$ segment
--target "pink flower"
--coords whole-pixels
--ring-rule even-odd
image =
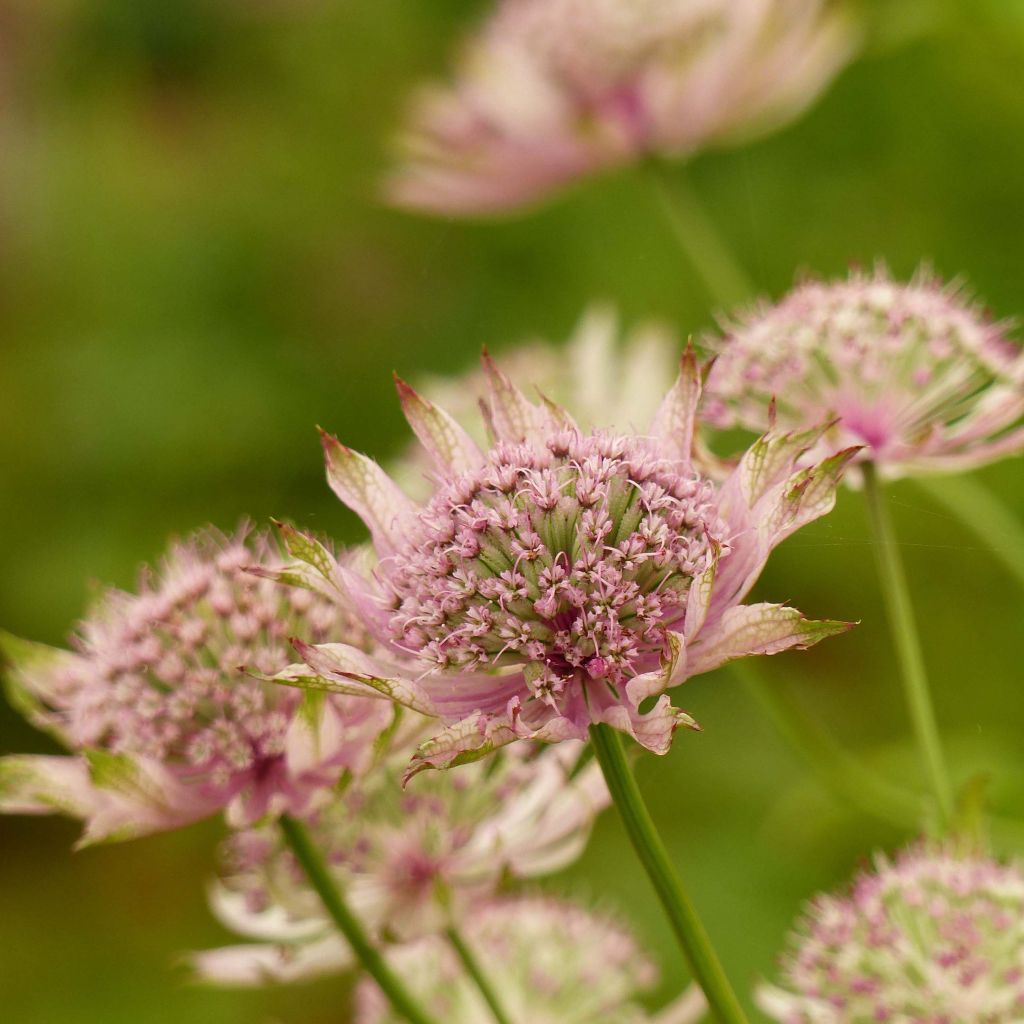
[[[542,1024],[695,1024],[707,1009],[701,994],[693,989],[661,1014],[648,1015],[637,1002],[637,994],[655,981],[655,970],[630,933],[608,918],[556,900],[536,897],[500,900],[482,906],[465,925],[465,937],[511,1020]],[[434,937],[392,951],[389,959],[430,1014],[448,1024],[473,1024],[490,1019],[489,1011],[448,944]],[[356,1024],[398,1024],[399,1019],[375,985],[366,979],[356,991]]]
[[[392,718],[376,701],[337,697],[313,702],[247,676],[246,670],[270,675],[286,666],[292,633],[364,645],[366,633],[323,577],[317,585],[321,592],[283,586],[266,576],[305,581],[281,559],[266,534],[242,528],[231,538],[210,530],[171,547],[158,573],[143,573],[137,594],[109,591],[101,597],[73,639],[73,650],[58,650],[8,637],[3,640],[13,703],[72,752],[74,756],[11,756],[0,759],[0,810],[11,813],[66,813],[86,820],[84,842],[123,838],[183,825],[226,808],[231,824],[247,824],[270,813],[303,811],[345,771],[359,771],[369,759],[373,741]],[[328,551],[285,529],[307,556],[315,550],[328,577],[337,567]]]
[[[959,1024],[1011,1024],[1022,1019],[1024,1007],[1024,874],[1018,865],[1002,865],[981,855],[921,846],[900,853],[893,862],[877,856],[874,871],[860,874],[847,894],[816,897],[798,925],[783,963],[782,986],[763,986],[757,995],[760,1008],[782,1024],[874,1024],[881,1021],[955,1022]]]
[[[575,771],[581,751],[578,744],[528,751],[525,745],[501,752],[494,760],[453,773],[432,773],[401,789],[401,772],[424,732],[425,720],[417,718],[373,770],[352,781],[333,801],[309,818],[311,834],[366,928],[380,941],[403,942],[443,930],[450,922],[474,919],[482,902],[489,901],[510,878],[528,878],[558,870],[575,860],[584,849],[594,817],[609,801],[598,766],[593,761]],[[200,977],[222,984],[251,985],[302,978],[351,967],[351,955],[276,829],[267,826],[236,834],[227,842],[221,881],[212,891],[211,906],[225,925],[255,942],[195,954],[191,960]]]
[[[388,195],[398,204],[449,214],[464,215],[503,210],[545,198],[550,192],[583,176],[651,154],[683,159],[710,145],[726,143],[772,129],[807,107],[851,54],[857,39],[848,20],[816,0],[517,0],[503,0],[465,49],[452,84],[427,86],[416,98],[400,143],[401,165],[388,184]]]
[[[808,621],[792,607],[742,603],[774,547],[795,530],[833,507],[836,482],[852,452],[846,451],[808,469],[795,464],[818,435],[767,434],[753,445],[721,488],[701,476],[690,462],[700,376],[692,353],[686,353],[678,380],[663,400],[645,436],[581,432],[559,406],[532,403],[485,357],[489,393],[482,403],[495,443],[484,452],[452,418],[399,381],[404,413],[437,467],[436,493],[421,507],[409,500],[375,463],[324,435],[329,481],[340,498],[365,519],[380,561],[369,575],[346,572],[344,583],[382,649],[373,656],[349,645],[296,642],[307,666],[294,666],[277,677],[282,682],[354,694],[376,693],[446,722],[449,727],[422,746],[411,770],[458,765],[521,737],[547,741],[587,738],[589,724],[602,721],[625,732],[653,751],[665,753],[676,728],[694,721],[672,705],[664,690],[736,657],[805,647],[848,627],[845,623]]]
[[[831,416],[840,418],[825,440],[834,447],[856,444],[864,446],[858,458],[874,461],[885,475],[968,469],[1024,449],[1024,359],[1019,348],[1007,341],[1003,328],[966,300],[959,286],[945,286],[923,271],[908,284],[895,283],[881,266],[870,275],[855,272],[848,280],[829,283],[810,281],[799,286],[774,307],[760,306],[727,326],[724,337],[708,342],[717,355],[707,382],[705,417],[714,425],[762,430],[766,422],[766,403],[774,395],[780,425],[802,430]]]

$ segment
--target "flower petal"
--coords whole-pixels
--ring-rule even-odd
[[[565,424],[562,414],[555,413],[548,405],[538,405],[529,401],[496,364],[485,350],[482,356],[482,363],[488,386],[488,398],[484,405],[489,427],[496,440],[513,442],[538,441]]]
[[[272,983],[289,983],[344,971],[352,965],[352,956],[347,946],[339,936],[329,935],[319,940],[299,945],[282,945],[251,943],[211,949],[190,954],[186,959],[197,980],[219,986],[242,987],[257,987]]]
[[[768,655],[791,649],[805,649],[830,636],[845,632],[853,627],[855,623],[832,620],[810,620],[795,608],[779,604],[761,603],[734,607],[726,610],[716,627],[704,633],[688,647],[688,669],[691,674],[698,674],[712,669],[731,660],[748,655]]]
[[[405,524],[416,508],[413,503],[374,461],[344,446],[333,436],[321,431],[329,485],[339,499],[360,516],[372,534],[379,555],[386,556],[400,546],[405,536]]]
[[[439,469],[444,472],[460,473],[477,468],[483,464],[483,456],[478,446],[466,432],[449,414],[418,394],[413,388],[396,375],[395,380],[404,415],[418,438]]]
[[[698,405],[701,393],[700,371],[692,345],[688,345],[681,358],[679,376],[663,400],[652,421],[649,433],[660,441],[670,456],[690,466],[693,450],[695,425]]]
[[[344,644],[312,645],[297,638],[292,641],[295,648],[315,674],[310,675],[305,666],[293,665],[272,677],[272,681],[296,687],[360,696],[386,698],[424,714],[435,717],[439,714],[430,696],[422,685],[396,675],[391,667],[357,648]]]

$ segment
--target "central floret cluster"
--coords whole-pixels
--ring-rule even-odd
[[[446,669],[522,665],[536,694],[557,696],[578,673],[616,685],[656,664],[667,652],[667,629],[679,626],[690,587],[726,545],[727,531],[714,506],[712,485],[687,468],[660,456],[654,444],[644,439],[564,429],[539,445],[502,443],[491,450],[482,468],[461,475],[436,494],[421,516],[408,553],[399,554],[388,578],[398,605],[391,621],[395,642]]]

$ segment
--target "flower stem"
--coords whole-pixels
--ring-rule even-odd
[[[944,830],[949,827],[954,813],[954,802],[931,697],[921,644],[909,593],[905,571],[891,519],[884,503],[875,467],[870,461],[863,464],[864,491],[868,514],[875,537],[874,549],[885,604],[896,646],[907,704],[924,769],[936,801],[940,827]]]
[[[473,952],[455,926],[448,926],[445,934],[450,944],[488,1006],[495,1021],[499,1024],[511,1024],[511,1020],[505,1012],[494,989]]]
[[[879,820],[901,828],[917,828],[920,819],[921,801],[917,795],[890,782],[865,766],[852,754],[841,746],[827,729],[815,721],[794,702],[781,685],[764,677],[752,663],[753,658],[735,660],[730,666],[734,674],[741,680],[787,743],[813,768],[832,792],[851,806]]]
[[[729,982],[708,936],[656,829],[626,759],[618,733],[606,724],[591,724],[590,735],[607,784],[634,848],[654,887],[696,980],[704,992],[712,1012],[721,1024],[746,1024],[746,1016]]]
[[[649,166],[657,197],[676,240],[716,303],[728,310],[751,298],[755,290],[746,272],[736,259],[682,171],[676,168],[669,169],[661,163],[652,162]]]
[[[280,818],[280,827],[285,839],[332,919],[349,944],[355,955],[380,988],[395,1010],[411,1024],[438,1024],[435,1020],[423,1011],[368,938],[361,924],[346,903],[336,881],[330,874],[321,854],[314,845],[305,827],[294,818],[285,815]]]
[[[994,494],[975,479],[963,476],[944,476],[940,477],[914,477],[915,483],[948,511],[956,515],[986,546],[1020,582],[1024,586],[1024,525]]]

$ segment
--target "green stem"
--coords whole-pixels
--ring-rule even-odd
[[[1024,523],[990,491],[976,480],[966,476],[944,476],[940,477],[915,477],[914,482],[947,510],[958,517],[986,546],[1020,582],[1024,586]]]
[[[868,514],[875,537],[874,549],[885,603],[896,647],[907,704],[925,773],[935,798],[941,830],[946,830],[950,826],[954,811],[954,802],[931,697],[921,644],[910,598],[906,575],[891,519],[884,503],[875,467],[870,461],[863,464],[864,491]]]
[[[446,930],[447,939],[489,1008],[497,1024],[511,1024],[511,1020],[505,1012],[490,982],[473,952],[455,926],[449,926]]]
[[[682,171],[654,162],[649,165],[658,199],[676,240],[716,303],[726,309],[730,309],[751,298],[755,291],[750,278],[734,256]]]
[[[336,880],[331,876],[321,854],[314,845],[305,827],[297,820],[286,815],[280,818],[281,830],[285,839],[332,919],[349,944],[355,955],[389,1000],[395,1011],[412,1024],[438,1024],[435,1020],[423,1011],[368,938],[361,924],[345,902]]]
[[[917,828],[921,812],[921,801],[915,794],[891,783],[865,766],[853,755],[841,746],[829,732],[805,713],[779,683],[765,679],[752,663],[753,659],[740,659],[731,664],[732,671],[741,680],[787,743],[814,769],[833,793],[858,810],[887,823],[902,828]]]
[[[694,978],[703,990],[711,1010],[721,1024],[746,1024],[746,1017],[700,920],[651,818],[626,759],[618,733],[605,724],[592,724],[590,735],[607,784],[634,848],[655,889],[688,962]]]

